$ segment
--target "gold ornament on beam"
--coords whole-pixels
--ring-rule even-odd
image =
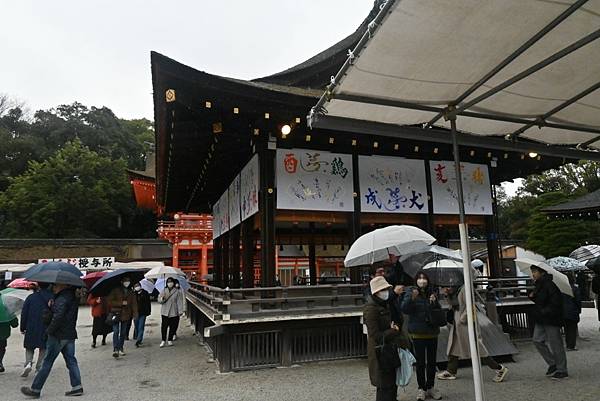
[[[165,93],[165,99],[167,103],[175,102],[176,98],[176,93],[174,89],[167,89]]]

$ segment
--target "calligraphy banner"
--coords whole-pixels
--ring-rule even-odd
[[[367,156],[359,156],[359,171],[361,198],[361,212],[399,213],[428,213],[428,207],[425,165],[423,160],[404,159],[395,157]]]
[[[38,259],[38,263],[45,263],[51,261],[56,261],[63,262],[71,264],[80,269],[110,269],[115,262],[115,257],[76,257],[74,258],[46,258]]]
[[[218,201],[213,205],[212,210],[213,221],[212,223],[213,239],[219,237],[222,233],[221,234],[220,229],[221,209],[220,200],[216,200]]]
[[[473,215],[493,215],[492,206],[491,186],[489,176],[488,166],[486,165],[467,163],[461,163],[461,169],[463,185],[465,213]],[[435,214],[459,214],[455,167],[454,162],[448,161],[430,161],[430,168],[432,187],[433,206]]]
[[[353,211],[353,192],[352,159],[351,155],[304,149],[278,149],[276,157],[277,199],[277,209],[286,209],[334,211]]]
[[[255,155],[243,169],[240,174],[240,190],[241,212],[241,221],[245,220],[259,211],[258,200],[259,176],[259,164],[258,155]]]
[[[238,225],[241,221],[240,198],[240,175],[237,175],[231,184],[228,190],[229,208],[229,227],[232,228]]]
[[[230,226],[229,207],[228,190],[226,190],[222,195],[219,200],[220,210],[219,228],[220,236],[230,230]]]

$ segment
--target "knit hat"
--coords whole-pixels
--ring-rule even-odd
[[[370,282],[371,295],[372,294],[374,294],[382,290],[388,289],[388,288],[392,287],[386,280],[383,276],[378,276],[373,278]]]

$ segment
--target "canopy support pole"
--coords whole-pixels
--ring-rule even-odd
[[[465,285],[464,284],[466,304],[469,344],[473,373],[475,396],[475,401],[484,401],[483,386],[481,371],[480,357],[478,348],[477,339],[474,303],[474,296],[473,281],[471,275],[471,266],[468,233],[468,227],[466,221],[462,180],[462,175],[460,163],[460,157],[456,126],[456,115],[451,115],[450,117],[455,169],[456,173],[456,177],[459,211],[459,226],[462,254]]]

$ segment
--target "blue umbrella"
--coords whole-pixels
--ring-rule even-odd
[[[574,272],[578,271],[587,270],[586,266],[581,262],[575,259],[569,257],[559,256],[547,260],[546,263],[552,267],[556,270],[562,272],[566,272],[570,271]]]
[[[64,262],[59,262],[53,261],[35,265],[30,268],[24,273],[23,278],[30,281],[42,282],[46,283],[65,284],[80,287],[86,286],[80,277],[84,274],[75,266]]]
[[[90,289],[90,293],[96,296],[106,296],[114,288],[120,285],[121,279],[124,277],[129,277],[132,284],[141,280],[144,278],[144,273],[148,270],[142,269],[118,269],[107,274],[95,283]]]

